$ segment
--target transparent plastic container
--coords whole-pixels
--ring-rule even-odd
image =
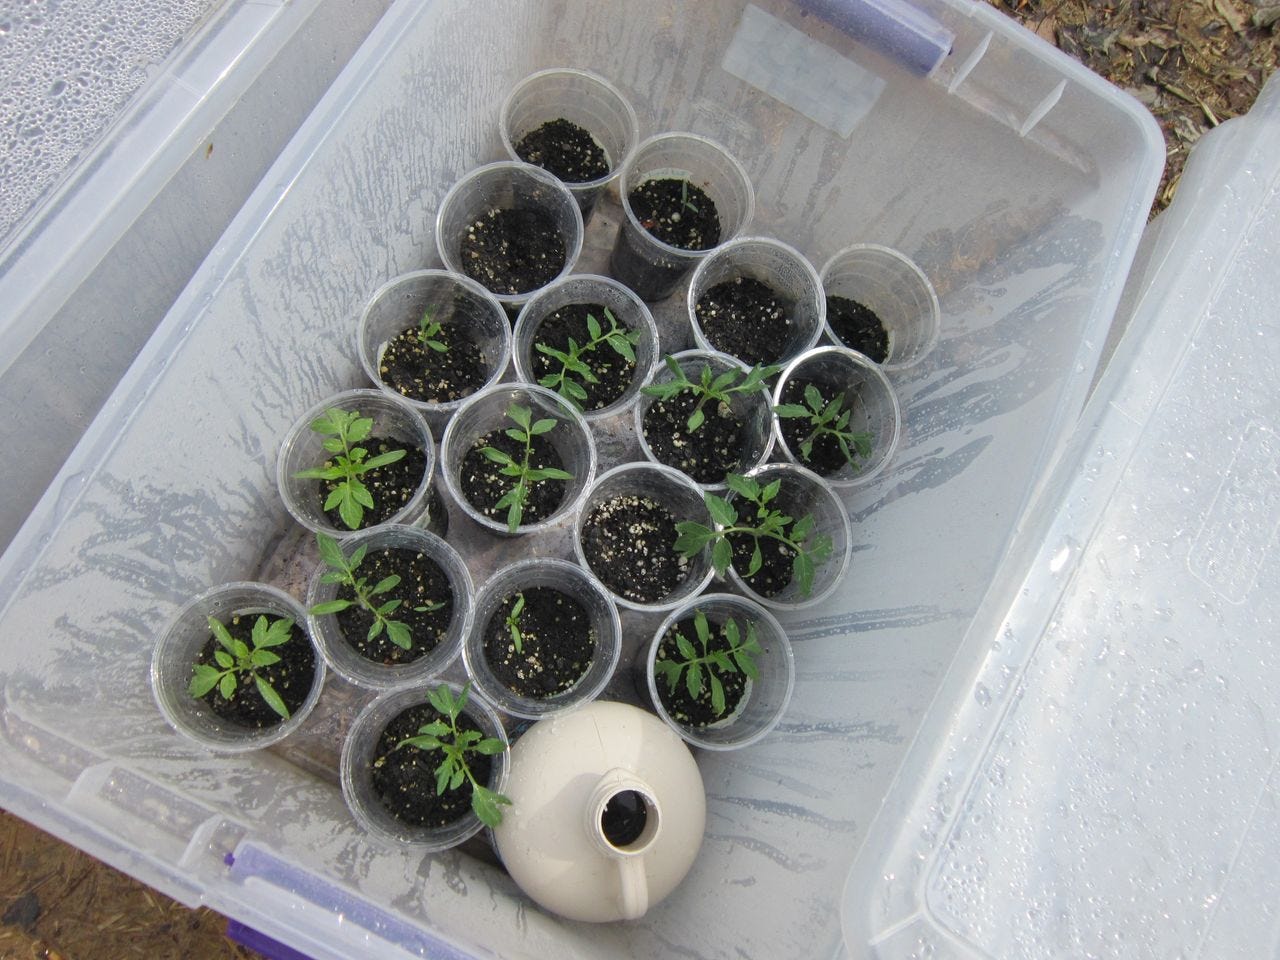
[[[464,663],[477,691],[504,713],[524,719],[535,720],[571,709],[598,697],[612,679],[621,651],[621,625],[614,602],[597,579],[581,567],[556,558],[536,558],[516,562],[500,569],[486,581],[476,598],[474,621],[462,649]],[[485,634],[492,618],[509,597],[522,590],[539,587],[555,589],[581,604],[586,612],[596,639],[595,653],[582,676],[567,690],[546,698],[534,698],[518,694],[493,673],[484,652]]]
[[[504,147],[513,160],[522,160],[516,149],[524,137],[547,122],[563,119],[587,131],[604,151],[609,168],[607,173],[591,180],[564,183],[578,202],[584,221],[588,220],[601,193],[617,180],[623,164],[639,139],[639,125],[634,108],[613,84],[597,74],[572,68],[554,68],[535,72],[518,83],[503,103],[499,116],[500,129]]]

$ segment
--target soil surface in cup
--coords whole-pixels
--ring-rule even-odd
[[[745,572],[750,568],[751,559],[757,543],[755,538],[747,534],[732,534],[728,538],[733,550],[732,564],[748,587],[761,597],[771,598],[783,592],[792,582],[795,551],[787,545],[769,537],[760,537],[758,542],[761,552],[762,564],[757,572],[748,577]]]
[[[779,417],[780,431],[788,449],[802,463],[821,476],[827,477],[837,473],[849,465],[855,475],[872,452],[874,437],[862,428],[864,417],[858,416],[860,403],[856,397],[829,384],[793,376],[783,386],[780,398],[782,405],[797,405],[809,412],[805,417]]]
[[[582,410],[592,411],[606,408],[624,394],[633,380],[636,366],[634,347],[640,340],[639,331],[631,331],[601,304],[569,304],[546,316],[538,326],[530,359],[533,373],[539,384],[560,393]],[[569,357],[569,362],[544,351],[544,347],[559,351]]]
[[[720,242],[721,224],[715,204],[703,189],[686,180],[675,178],[653,178],[641,182],[628,196],[628,201],[637,220],[644,229],[663,242],[682,249],[696,251],[712,249]]]
[[[427,460],[423,451],[397,440],[371,435],[358,445],[368,450],[367,459],[395,450],[405,450],[405,456],[397,461],[372,469],[359,477],[373,499],[374,506],[365,508],[360,528],[364,529],[388,521],[409,502],[422,484],[427,470]],[[317,485],[317,506],[335,529],[348,530],[337,506],[329,510],[324,510],[324,503],[341,480],[318,480]],[[325,461],[321,467],[333,467],[333,461]]]
[[[689,659],[679,649],[679,638],[683,637],[691,646],[696,658],[720,657],[710,662],[699,663],[692,673],[697,679],[692,682],[697,694],[690,693],[690,666],[685,666],[674,686],[662,672],[656,675],[656,687],[664,709],[674,721],[690,727],[703,727],[723,721],[733,716],[746,690],[746,676],[732,656],[733,647],[725,633],[723,622],[709,621],[709,635],[705,645],[700,642],[693,615],[672,624],[659,643],[654,661],[688,665]],[[713,706],[713,673],[723,692],[725,709],[718,713]],[[740,634],[740,642],[745,640],[745,634]]]
[[[423,403],[445,404],[463,399],[485,384],[489,371],[479,348],[457,326],[446,325],[426,338],[419,326],[407,328],[387,343],[379,363],[379,374],[384,383],[404,396]],[[434,348],[427,341],[439,345]]]
[[[421,727],[436,721],[449,721],[426,702],[401,712],[385,728],[375,747],[370,775],[374,793],[387,812],[399,821],[412,826],[432,828],[446,826],[470,813],[473,788],[467,779],[457,789],[447,789],[438,796],[436,790],[436,769],[444,758],[440,750],[424,750],[411,746],[395,749],[402,740],[417,735]],[[468,766],[478,783],[488,784],[493,762],[490,757],[470,751],[466,758]],[[458,717],[457,728],[462,731],[482,729],[470,714],[464,712]]]
[[[565,183],[575,184],[588,182],[606,176],[611,168],[605,150],[587,130],[563,118],[558,118],[545,123],[526,134],[516,145],[515,151],[522,161],[542,167]]]
[[[551,215],[536,209],[500,209],[494,208],[469,225],[460,242],[459,258],[464,273],[492,292],[501,295],[515,295],[534,291],[555,279],[565,265],[566,254],[564,238]]]
[[[412,662],[431,652],[445,636],[451,623],[454,603],[449,581],[439,564],[422,552],[403,548],[389,548],[368,552],[359,565],[355,574],[358,580],[363,580],[367,589],[384,582],[388,577],[398,577],[399,581],[389,589],[368,599],[377,608],[395,600],[400,602],[385,618],[405,625],[410,631],[410,646],[407,650],[392,642],[384,626],[371,639],[369,635],[375,624],[374,613],[357,602],[355,591],[347,585],[338,585],[335,598],[352,601],[353,605],[333,615],[348,644],[364,658],[376,663],[392,665]]]
[[[501,523],[507,520],[508,506],[496,506],[516,483],[516,478],[502,474],[502,466],[488,459],[481,451],[486,447],[492,447],[506,454],[519,464],[524,460],[525,444],[508,436],[504,429],[491,431],[479,438],[463,456],[460,471],[460,487],[463,495],[478,512]],[[537,522],[551,516],[563,501],[567,481],[546,479],[533,483],[526,496],[521,525]],[[545,435],[533,436],[530,447],[528,464],[531,469],[564,469],[564,463],[559,453]],[[562,423],[558,429],[569,429],[568,425]]]
[[[279,662],[255,669],[255,673],[275,690],[291,715],[303,704],[310,692],[316,667],[314,651],[303,628],[296,624],[291,628],[289,640],[268,650],[280,658]],[[215,687],[202,698],[216,715],[232,724],[251,730],[258,730],[275,726],[285,720],[262,699],[252,675],[237,674],[237,684],[230,698],[224,698],[219,688]],[[223,623],[233,638],[243,641],[252,650],[252,629],[260,614],[234,615]],[[211,633],[195,662],[222,670],[224,666],[217,663],[215,652],[225,650]],[[267,615],[268,625],[279,617]]]
[[[702,406],[705,418],[695,431],[688,430],[688,423],[699,399],[686,390],[668,399],[656,399],[646,411],[642,420],[643,437],[654,457],[661,462],[683,472],[699,484],[722,484],[727,473],[743,471],[743,456],[747,440],[745,422],[736,416],[728,404],[710,400]]]
[[[623,494],[601,502],[592,509],[582,525],[582,550],[592,571],[614,594],[638,603],[655,603],[669,596],[682,584],[688,573],[688,560],[678,555],[673,547],[677,537],[675,516],[667,507],[650,497]]]
[[[484,655],[489,667],[500,682],[517,695],[531,699],[547,698],[571,689],[587,671],[595,654],[597,641],[587,609],[576,599],[557,589],[539,586],[527,588],[506,598],[486,624],[484,636]],[[523,602],[517,617],[513,611],[522,598]]]
[[[827,305],[827,319],[833,333],[844,345],[865,355],[875,363],[884,363],[888,353],[888,334],[880,318],[874,311],[857,301],[845,297],[828,295],[826,299]]]
[[[749,365],[774,363],[782,358],[791,332],[791,308],[771,287],[753,278],[739,277],[712,286],[700,296],[695,305],[695,315],[706,339],[715,349],[736,357]]]

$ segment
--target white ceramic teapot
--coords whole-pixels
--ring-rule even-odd
[[[538,722],[511,749],[509,778],[504,792],[512,800],[493,836],[504,865],[521,888],[544,908],[573,920],[600,922],[638,918],[672,891],[688,872],[700,848],[705,822],[705,793],[698,767],[684,742],[656,717],[634,706],[611,702],[595,702],[570,712]]]

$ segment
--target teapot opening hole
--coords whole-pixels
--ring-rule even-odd
[[[636,790],[623,790],[610,797],[601,813],[600,824],[603,835],[610,844],[616,848],[625,848],[638,840],[644,832],[650,816],[649,805],[645,796]]]

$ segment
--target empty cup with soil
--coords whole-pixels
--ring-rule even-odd
[[[306,612],[292,597],[267,583],[235,582],[212,588],[186,603],[161,633],[154,648],[150,673],[153,695],[163,715],[178,732],[212,750],[231,753],[260,749],[279,742],[300,727],[319,699],[325,676],[324,662],[307,631]]]
[[[473,691],[450,683],[428,688],[417,684],[386,691],[373,700],[355,719],[344,742],[340,762],[340,776],[344,800],[359,825],[382,842],[426,853],[454,847],[500,819],[505,800],[502,794],[509,768],[508,740],[495,710]]]
[[[710,550],[713,569],[749,597],[775,609],[797,609],[811,606],[825,599],[842,579],[848,563],[851,546],[851,530],[847,512],[832,487],[813,472],[794,464],[768,464],[743,475],[728,476],[728,492],[724,498],[708,490],[704,500],[714,525],[697,521],[680,523],[677,549],[683,556],[696,557],[704,550]]]
[[[477,690],[504,712],[525,719],[538,719],[596,699],[612,677],[621,651],[621,626],[615,604],[595,577],[576,565],[559,559],[539,558],[515,562],[498,570],[477,594],[474,623],[463,648],[463,660]]]
[[[541,386],[522,384],[497,384],[470,397],[449,422],[441,442],[441,473],[450,496],[469,518],[490,531],[504,535],[523,534],[547,529],[575,511],[594,477],[596,454],[591,432],[581,415],[565,399]]]
[[[611,274],[647,301],[661,300],[671,295],[690,270],[713,250],[738,235],[754,215],[754,192],[742,165],[716,142],[691,134],[666,132],[643,141],[624,164],[618,185],[625,215],[611,257]]]
[[[747,471],[768,459],[773,443],[772,414],[766,377],[778,373],[778,367],[750,368],[732,356],[715,352],[692,350],[668,356],[642,390],[635,414],[635,429],[645,458],[678,469],[702,486],[723,489],[726,474]]]
[[[512,314],[534,293],[573,269],[583,246],[583,219],[576,199],[555,176],[532,164],[504,161],[481,166],[467,174],[452,187],[442,201],[436,224],[436,243],[446,269],[466,275],[486,289]]]
[[[600,194],[618,177],[622,164],[638,140],[638,122],[633,107],[610,82],[591,72],[566,67],[538,71],[518,83],[505,100],[500,112],[500,127],[504,146],[512,158],[544,168],[563,181],[578,202],[584,219],[588,219]]]
[[[782,364],[813,346],[821,335],[827,309],[818,273],[803,255],[788,245],[769,238],[751,237],[731,241],[705,259],[697,268],[687,293],[687,305],[695,341],[700,349],[717,350],[734,356],[748,364]]]
[[[452,272],[437,270],[420,270],[393,278],[374,293],[360,317],[357,342],[362,366],[371,380],[383,390],[409,401],[438,431],[467,396],[499,380],[507,368],[510,352],[511,331],[507,317],[498,301],[475,281]]]
[[[658,628],[642,661],[648,697],[657,715],[690,744],[710,750],[733,750],[758,742],[774,728],[787,708],[794,687],[794,659],[785,631],[771,613],[750,599],[728,594],[704,594],[676,608]]]
[[[323,534],[317,534],[322,559],[311,579],[307,595],[308,621],[328,664],[348,681],[377,689],[422,682],[443,672],[458,654],[472,621],[473,587],[466,565],[457,552],[440,538],[420,528],[388,524],[339,543]]]
[[[675,547],[678,525],[684,522],[711,523],[700,489],[682,473],[660,464],[626,463],[602,474],[591,488],[574,524],[574,547],[579,563],[596,577],[620,606],[638,610],[656,611],[670,609],[706,588],[712,574],[709,550],[678,553]]]
[[[901,417],[898,400],[889,380],[875,363],[859,352],[836,346],[821,346],[799,355],[784,369],[775,386],[773,396],[777,447],[789,460],[809,468],[837,488],[864,484],[880,474],[890,461],[899,441]]]
[[[834,342],[861,352],[890,371],[906,369],[920,362],[935,346],[939,336],[940,308],[932,283],[912,260],[900,252],[881,245],[859,244],[840,251],[827,262],[820,274],[827,301],[826,333]]]
[[[658,359],[658,330],[649,309],[635,294],[610,278],[592,275],[573,275],[557,281],[532,298],[521,311],[514,330],[514,353],[517,378],[555,391],[579,409],[588,423],[621,413],[636,400],[641,387],[655,369]]]
[[[435,445],[426,419],[406,401],[374,389],[361,389],[342,392],[315,405],[292,425],[282,444],[277,463],[277,483],[284,505],[297,521],[314,532],[323,532],[340,539],[384,523],[411,523],[425,519],[435,462]]]

